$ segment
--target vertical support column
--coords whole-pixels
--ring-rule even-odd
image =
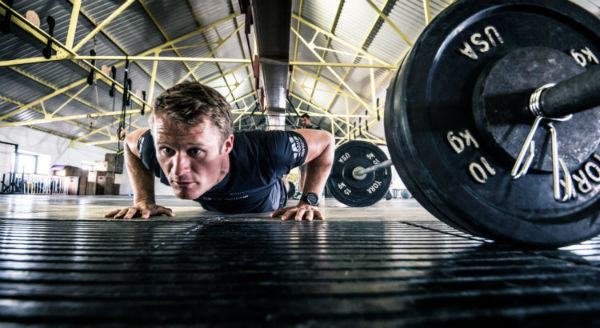
[[[80,9],[81,4],[81,0],[74,0],[72,4],[73,4],[73,7],[69,24],[69,27],[65,46],[69,49],[72,49],[74,41],[76,30]]]
[[[425,21],[426,27],[431,22],[431,18],[430,5],[429,0],[423,0],[424,13],[425,17]]]
[[[153,61],[150,83],[149,88],[149,95],[148,99],[150,103],[151,104],[152,104],[154,89],[154,84],[155,86],[157,67],[158,61]],[[155,56],[157,56],[159,55],[159,51],[158,50],[155,52]]]

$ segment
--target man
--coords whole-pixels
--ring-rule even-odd
[[[150,129],[140,129],[131,133],[126,137],[124,147],[126,163],[134,191],[134,203],[131,207],[111,211],[104,216],[127,219],[139,216],[146,218],[157,215],[175,216],[172,210],[156,204],[154,192],[154,176],[159,177],[162,183],[170,185],[178,198],[195,200],[208,210],[230,213],[264,212],[273,211],[272,216],[282,216],[283,220],[291,219],[300,220],[324,219],[318,208],[318,198],[325,184],[333,161],[334,145],[332,136],[328,132],[302,129],[291,131],[257,131],[233,133],[233,128],[230,107],[224,98],[212,88],[193,82],[183,82],[167,90],[158,97],[150,117]],[[285,207],[287,194],[283,177],[294,167],[306,163],[309,178],[303,190],[303,197],[296,206]]]
[[[315,129],[319,130],[321,129],[317,126],[312,124],[310,116],[306,113],[304,113],[301,117],[301,121],[304,128],[309,129]],[[306,165],[301,165],[299,168],[300,173],[299,182],[299,189],[302,191],[306,181],[307,172],[306,174]]]
[[[317,126],[312,124],[310,116],[306,113],[304,113],[301,117],[301,121],[304,128],[311,129],[321,129]]]

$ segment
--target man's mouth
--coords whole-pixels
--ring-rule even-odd
[[[176,186],[182,188],[186,188],[196,183],[193,181],[172,181],[171,185]]]

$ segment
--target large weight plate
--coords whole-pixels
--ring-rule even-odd
[[[554,247],[578,242],[597,235],[600,231],[600,150],[596,149],[584,159],[568,167],[576,185],[577,198],[566,202],[554,201],[552,174],[546,170],[534,170],[518,180],[513,180],[510,174],[514,161],[507,160],[507,155],[491,145],[487,136],[479,131],[475,123],[473,105],[475,84],[482,73],[501,58],[517,49],[529,47],[539,47],[553,49],[571,57],[574,63],[585,69],[597,64],[600,53],[600,24],[598,19],[571,2],[562,0],[533,1],[529,0],[459,0],[439,15],[425,30],[416,42],[388,89],[385,118],[386,141],[394,164],[403,181],[417,200],[436,217],[453,226],[476,235],[500,241],[547,247]]]
[[[373,172],[367,173],[364,179],[355,179],[352,174],[353,170],[357,167],[366,168],[388,160],[386,154],[377,146],[368,142],[358,141],[350,141],[338,147],[335,152],[334,161],[327,183],[329,189],[332,195],[339,201],[349,206],[356,207],[362,207],[371,205],[381,200],[388,190],[391,183],[391,171],[389,167],[382,168]]]

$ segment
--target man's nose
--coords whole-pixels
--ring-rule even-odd
[[[189,172],[190,166],[190,160],[189,155],[188,157],[186,153],[181,152],[176,155],[174,159],[173,172],[176,175],[182,175],[188,172]]]

